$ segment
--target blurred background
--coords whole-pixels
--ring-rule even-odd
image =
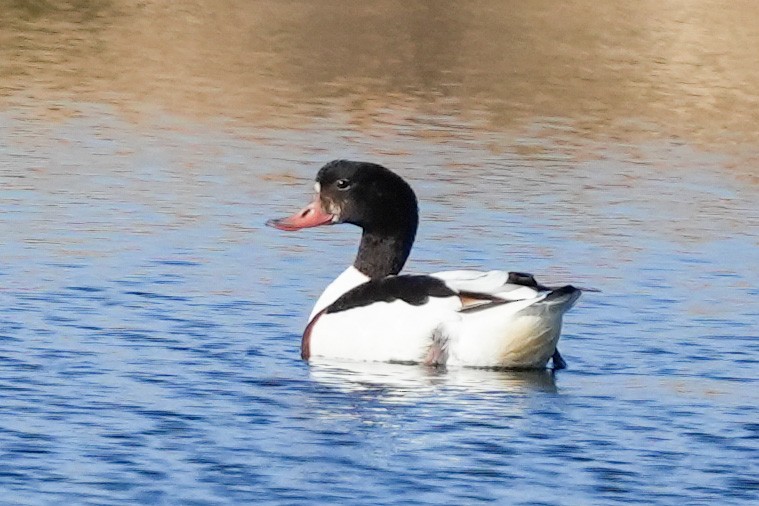
[[[123,0],[65,1],[3,1],[0,22],[0,96],[5,107],[33,107],[36,114],[60,119],[76,115],[79,102],[105,104],[134,122],[154,114],[171,114],[195,121],[222,119],[244,127],[306,128],[317,118],[339,119],[358,129],[378,128],[385,122],[404,123],[430,114],[450,116],[488,131],[513,132],[547,120],[557,121],[578,140],[592,138],[625,140],[658,139],[679,140],[730,152],[757,143],[757,85],[759,72],[754,50],[759,43],[759,6],[749,0],[726,3],[716,0],[600,4],[586,0],[521,2],[379,1],[367,6],[345,1],[189,1],[174,3]]]

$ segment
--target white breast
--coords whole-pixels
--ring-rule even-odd
[[[342,295],[348,291],[369,280],[369,277],[362,273],[351,264],[344,272],[328,285],[317,301],[309,317],[309,323],[315,315],[330,305]]]

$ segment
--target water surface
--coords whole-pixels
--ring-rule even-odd
[[[445,504],[749,504],[759,500],[759,305],[759,189],[756,168],[756,8],[753,2],[636,3],[602,6],[589,2],[379,2],[368,7],[346,2],[197,2],[178,4],[126,1],[0,2],[0,346],[0,489],[7,504],[221,504],[260,503]],[[297,357],[305,318],[323,287],[353,259],[359,231],[346,226],[287,234],[263,227],[264,220],[293,210],[310,198],[311,181],[320,164],[340,156],[384,163],[407,178],[420,196],[422,224],[407,270],[417,272],[457,268],[501,268],[533,272],[543,281],[599,287],[567,315],[560,347],[570,369],[553,373],[434,369],[384,364],[304,363]]]

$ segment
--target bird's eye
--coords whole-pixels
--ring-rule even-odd
[[[350,184],[349,180],[345,179],[338,179],[335,184],[338,189],[343,190],[349,188]]]

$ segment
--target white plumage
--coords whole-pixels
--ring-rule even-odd
[[[508,282],[509,272],[447,271],[429,275],[443,281],[455,294],[448,297],[431,297],[423,305],[413,305],[398,299],[391,302],[378,301],[359,307],[334,313],[318,314],[342,295],[370,279],[351,266],[327,287],[315,306],[311,318],[318,316],[310,334],[310,356],[367,361],[423,363],[456,366],[531,368],[545,367],[555,350],[559,338],[563,315],[579,297],[579,290],[555,300],[545,301],[551,290],[542,290]],[[468,304],[462,301],[461,292],[467,293]],[[507,302],[493,301],[494,296]],[[487,298],[475,299],[476,294]]]

